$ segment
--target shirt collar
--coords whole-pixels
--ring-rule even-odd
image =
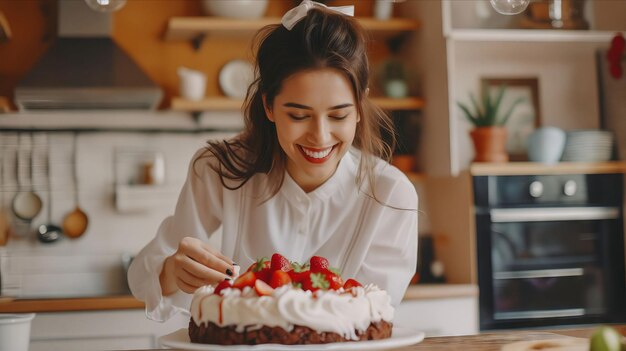
[[[333,175],[325,182],[313,191],[306,193],[293,179],[285,169],[285,176],[281,191],[292,204],[298,207],[304,205],[308,205],[313,198],[317,198],[323,200],[333,195],[339,193],[339,189],[348,187],[356,182],[357,161],[359,156],[356,149],[350,148],[343,157]]]

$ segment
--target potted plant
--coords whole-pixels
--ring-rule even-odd
[[[475,152],[474,162],[508,162],[508,155],[506,151],[506,144],[507,132],[504,126],[517,106],[525,99],[519,98],[514,101],[503,114],[500,111],[502,100],[505,93],[505,86],[501,86],[494,97],[487,93],[483,93],[480,105],[472,93],[470,93],[470,97],[473,107],[473,112],[467,105],[457,102],[468,121],[473,124],[475,128],[469,133],[474,144]]]

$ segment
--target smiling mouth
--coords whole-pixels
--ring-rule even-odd
[[[337,145],[337,144],[330,147],[321,149],[313,148],[308,148],[298,145],[298,147],[306,160],[312,163],[323,163],[329,159]]]

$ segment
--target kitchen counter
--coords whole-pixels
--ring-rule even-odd
[[[431,350],[440,351],[457,350],[461,348],[466,351],[493,351],[500,350],[504,345],[515,342],[522,341],[542,340],[559,338],[574,337],[588,338],[592,334],[596,326],[572,329],[536,330],[505,331],[485,333],[474,335],[451,337],[438,337],[428,338],[418,344],[398,349],[396,350],[411,351]],[[622,335],[626,335],[626,325],[614,326]]]
[[[499,351],[505,345],[514,342],[553,339],[558,338],[577,337],[588,338],[595,331],[596,326],[581,328],[571,329],[535,330],[524,330],[493,332],[474,335],[450,337],[438,337],[426,338],[422,342],[415,345],[394,349],[398,351],[420,351],[424,350],[443,351],[455,351],[459,350],[470,351]],[[623,335],[626,335],[626,325],[613,326]]]
[[[130,295],[121,295],[117,296],[112,296],[69,298],[18,299],[4,298],[0,298],[0,313],[60,312],[71,311],[142,309],[145,307],[144,303],[136,299]],[[477,296],[478,290],[476,285],[466,284],[426,284],[422,285],[410,285],[405,295],[404,300],[434,299],[473,296]]]
[[[118,296],[86,297],[76,298],[61,298],[39,299],[22,299],[0,298],[0,313],[18,313],[41,312],[62,312],[73,311],[106,310],[143,309],[145,304],[130,295],[120,295]]]

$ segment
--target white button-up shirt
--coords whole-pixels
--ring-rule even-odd
[[[376,163],[375,200],[371,195],[370,185],[366,180],[359,190],[356,181],[361,152],[352,148],[343,158],[333,176],[316,189],[308,193],[304,192],[286,172],[284,182],[278,193],[267,201],[267,174],[256,174],[242,187],[236,190],[224,188],[217,173],[208,164],[217,160],[204,158],[190,167],[187,179],[182,189],[174,215],[165,219],[158,230],[156,237],[136,256],[129,270],[129,285],[134,296],[145,302],[148,317],[157,320],[166,320],[178,311],[188,311],[192,296],[181,291],[166,297],[162,297],[159,276],[165,258],[175,252],[181,239],[187,235],[206,240],[222,225],[221,252],[245,269],[258,258],[271,256],[276,251],[290,259],[303,263],[314,255],[326,257],[332,266],[339,268],[344,279],[354,278],[364,284],[373,282],[390,293],[393,305],[398,305],[416,269],[417,251],[417,195],[414,187],[404,174],[394,167],[379,159]]]

